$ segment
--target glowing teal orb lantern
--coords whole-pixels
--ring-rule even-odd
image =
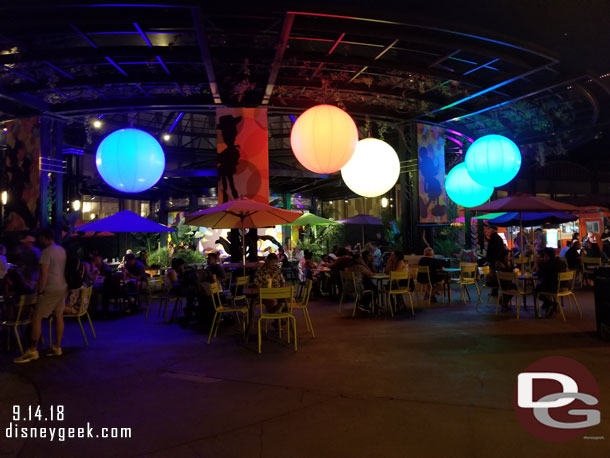
[[[465,163],[460,163],[454,167],[447,175],[445,183],[445,188],[449,198],[457,204],[467,208],[476,206],[485,203],[491,197],[494,187],[483,186],[475,182],[469,175]]]
[[[136,193],[144,191],[154,186],[161,177],[165,168],[165,158],[163,150],[158,141],[151,135],[141,130],[132,128],[126,128],[115,131],[104,138],[98,147],[96,155],[96,167],[103,180],[110,186],[119,191],[129,193]]]
[[[508,183],[516,176],[521,166],[521,154],[516,144],[512,141],[504,136],[492,134],[484,136],[476,140],[468,149],[465,158],[466,167],[470,176],[474,181],[483,186],[499,187]]]

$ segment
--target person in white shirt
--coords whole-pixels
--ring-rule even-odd
[[[62,355],[61,344],[64,328],[63,314],[67,291],[67,283],[65,277],[66,253],[62,247],[54,243],[54,232],[49,228],[44,228],[39,231],[38,240],[43,249],[40,259],[40,274],[38,284],[38,299],[31,318],[31,347],[21,356],[15,359],[14,363],[24,363],[39,359],[39,354],[37,348],[41,333],[42,318],[48,318],[53,312],[55,316],[56,330],[56,342],[50,349],[48,356],[58,356]]]

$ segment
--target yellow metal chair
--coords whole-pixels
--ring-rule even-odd
[[[462,299],[465,305],[467,303],[466,298],[466,294],[470,300],[470,295],[468,289],[468,285],[474,285],[477,293],[478,298],[477,303],[480,301],[481,297],[479,287],[477,281],[477,275],[478,269],[476,264],[472,264],[460,263],[460,272],[459,277],[452,282],[459,285],[460,292]]]
[[[409,270],[403,271],[390,271],[389,288],[387,292],[388,298],[387,302],[392,317],[394,316],[392,301],[396,301],[398,297],[403,297],[408,294],[412,315],[414,315],[414,309],[412,293],[409,287],[410,283],[409,281],[411,277]],[[400,285],[401,281],[407,284]]]
[[[31,322],[31,310],[24,310],[35,305],[37,301],[38,297],[35,293],[31,295],[23,295],[21,296],[17,305],[17,312],[14,320],[5,320],[0,322],[0,326],[7,328],[7,350],[10,350],[10,329],[13,329],[14,334],[18,344],[21,353],[23,354],[23,348],[19,331],[19,326],[28,326]]]
[[[301,302],[289,302],[288,307],[291,312],[295,309],[299,309],[302,310],[308,331],[312,334],[312,337],[316,337],[315,336],[309,312],[308,311],[308,306],[313,283],[312,279],[306,279],[304,287],[304,292],[303,297]]]
[[[593,278],[596,269],[602,266],[602,257],[582,257],[582,279],[581,284],[583,284],[585,279],[589,278]]]
[[[245,325],[248,320],[249,312],[248,305],[244,306],[237,306],[229,307],[222,305],[220,294],[220,285],[216,282],[212,282],[210,285],[210,292],[215,312],[207,343],[210,343],[212,336],[216,337],[219,325],[223,315],[226,314],[236,314],[237,318],[241,314],[246,315],[242,325],[243,332],[245,329]]]
[[[158,276],[146,277],[146,286],[142,293],[144,297],[147,306],[145,316],[145,321],[147,321],[152,301],[155,296],[161,298],[161,296],[154,294],[159,290],[158,286],[161,286],[161,292],[163,289],[163,281],[161,277]]]
[[[171,317],[178,316],[179,313],[182,312],[182,297],[178,294],[172,294],[171,290],[173,286],[178,286],[170,283],[166,275],[164,278],[164,287],[160,302],[159,313],[160,314],[165,316],[165,322],[169,321],[170,317],[169,312],[170,304],[171,300],[175,299],[174,306],[172,312]]]
[[[236,302],[241,301],[245,301],[248,306],[248,302],[247,297],[243,293],[244,288],[246,288],[249,282],[249,276],[240,276],[236,278],[234,290],[231,298],[232,300],[233,306],[236,306]]]
[[[86,345],[88,345],[88,340],[80,317],[86,316],[90,325],[93,337],[96,338],[96,335],[88,309],[92,293],[93,287],[91,286],[82,290],[79,301],[79,307],[77,312],[73,314],[63,314],[64,319],[69,318],[76,318],[78,322]],[[52,335],[52,323],[55,315],[51,315],[49,319],[49,329],[50,345],[52,346],[53,342]]]
[[[433,290],[433,284],[431,278],[430,270],[429,266],[417,266],[417,274],[415,284],[416,296],[419,300],[417,293],[418,286],[422,285],[424,293],[424,299],[427,292],[428,294],[428,304],[430,304]],[[419,281],[420,275],[423,275],[426,280],[424,281]]]
[[[513,262],[514,265],[519,268],[522,273],[531,272],[532,270],[532,257],[526,256],[522,256],[514,259]]]
[[[558,272],[558,287],[557,292],[538,292],[537,297],[542,296],[548,296],[554,299],[558,303],[560,312],[564,321],[566,321],[566,319],[563,308],[563,297],[568,297],[568,306],[574,305],[578,312],[580,318],[582,318],[582,314],[574,292],[574,288],[576,277],[576,271]],[[539,312],[537,301],[536,302],[536,308]]]
[[[520,309],[519,298],[520,298],[532,293],[532,291],[522,288],[520,284],[521,283],[514,272],[502,272],[498,271],[496,274],[498,278],[498,284],[499,294],[496,309],[496,315],[499,311],[500,299],[499,299],[502,295],[510,296],[509,305],[514,296],[517,298],[516,311],[517,315],[516,318],[519,319],[520,313]],[[503,288],[503,284],[511,283],[511,287]]]
[[[262,354],[262,343],[261,320],[278,320],[280,325],[279,330],[281,339],[281,320],[287,320],[287,327],[288,343],[290,343],[290,325],[292,321],[294,336],[294,347],[297,352],[297,339],[296,320],[294,316],[291,312],[290,305],[294,300],[294,286],[275,288],[259,288],[259,306],[261,310],[260,316],[257,323],[258,335],[258,352]],[[284,300],[288,305],[288,309],[284,311],[283,307],[276,312],[266,312],[263,303],[264,300]]]

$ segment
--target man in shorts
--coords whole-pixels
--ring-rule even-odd
[[[40,258],[40,274],[38,284],[38,299],[31,318],[31,347],[21,356],[15,359],[14,363],[25,363],[40,358],[37,348],[41,333],[42,319],[47,318],[54,312],[56,325],[56,341],[49,351],[48,356],[58,356],[62,355],[61,344],[64,328],[63,313],[67,291],[67,284],[65,278],[66,252],[62,247],[54,243],[54,232],[47,227],[39,231],[38,237],[42,250]]]

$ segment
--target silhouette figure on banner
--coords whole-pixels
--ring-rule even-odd
[[[419,147],[419,163],[420,173],[423,178],[423,189],[428,198],[427,202],[421,195],[420,198],[420,215],[422,219],[427,218],[429,213],[435,217],[442,217],[446,211],[446,206],[440,203],[440,198],[443,192],[442,184],[437,178],[439,167],[439,158],[431,157],[426,147]],[[434,202],[436,205],[429,209]]]
[[[230,188],[233,199],[239,198],[239,194],[235,186],[233,175],[236,173],[238,164],[240,159],[239,145],[235,145],[237,134],[237,125],[242,121],[242,116],[234,117],[230,115],[226,115],[220,117],[217,127],[221,132],[226,148],[218,154],[217,163],[218,173],[222,186],[222,190],[223,202],[227,202],[230,200],[228,194],[228,188]]]
[[[6,169],[10,178],[8,185],[8,192],[9,198],[4,210],[6,215],[11,219],[13,213],[21,217],[26,227],[22,229],[34,229],[36,226],[36,217],[29,209],[23,195],[25,190],[31,188],[32,184],[30,180],[30,169],[32,165],[32,159],[26,154],[20,162],[19,157],[19,152],[26,147],[21,140],[16,140],[14,148],[8,150],[6,156],[7,160]]]

